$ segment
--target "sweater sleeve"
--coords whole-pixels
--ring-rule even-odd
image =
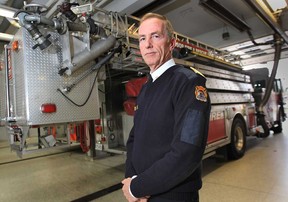
[[[136,173],[136,172],[131,162],[131,156],[133,148],[134,138],[134,127],[133,127],[130,132],[129,137],[126,144],[127,152],[126,164],[125,175],[126,179],[127,177],[131,177],[137,174]]]
[[[175,91],[172,99],[174,110],[174,119],[175,121],[173,134],[173,140],[171,143],[171,149],[161,159],[157,161],[145,171],[137,175],[137,178],[133,179],[131,183],[131,192],[137,197],[149,196],[166,192],[181,183],[193,173],[199,166],[201,162],[205,148],[207,139],[209,121],[210,111],[210,101],[206,90],[205,83],[206,79],[197,77],[195,78],[185,79],[185,81],[179,81],[173,90]]]

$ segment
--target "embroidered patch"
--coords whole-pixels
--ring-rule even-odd
[[[195,95],[197,100],[205,102],[207,102],[207,92],[206,88],[205,88],[202,86],[196,86],[195,91]]]

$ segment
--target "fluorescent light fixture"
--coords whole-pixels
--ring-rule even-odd
[[[287,4],[285,0],[263,0],[266,1],[273,10],[274,11],[279,10],[277,9],[282,9],[288,6],[287,5]]]
[[[4,33],[0,33],[0,40],[7,41],[11,41],[13,39],[14,35],[12,35]]]
[[[18,9],[16,9],[2,5],[0,5],[0,16],[2,16],[8,18],[14,19],[14,15],[17,10]]]
[[[200,0],[199,3],[200,5],[211,12],[215,15],[217,16],[226,23],[231,25],[237,29],[241,32],[245,31],[250,30],[250,28],[245,21],[244,21],[237,16],[232,13],[227,9],[220,4],[214,0]]]

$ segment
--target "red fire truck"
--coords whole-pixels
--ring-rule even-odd
[[[1,95],[1,125],[6,127],[11,147],[15,151],[21,156],[25,153],[80,145],[84,151],[94,156],[96,150],[117,153],[125,153],[125,146],[133,121],[133,108],[139,91],[145,80],[145,74],[149,71],[139,54],[137,34],[139,19],[134,17],[106,11],[88,4],[67,7],[67,2],[56,6],[66,6],[65,9],[55,9],[55,12],[48,12],[44,6],[36,4],[28,5],[17,13],[21,27],[11,42],[5,49],[5,68],[0,71],[1,77],[0,91]],[[262,111],[257,109],[263,105],[256,100],[264,94],[257,95],[256,82],[252,82],[250,73],[242,70],[237,57],[175,32],[177,43],[174,53],[176,63],[182,64],[188,68],[193,68],[206,76],[208,88],[212,106],[210,118],[209,136],[205,153],[205,157],[215,154],[219,149],[227,148],[228,156],[234,160],[244,156],[247,136],[268,137],[271,128],[280,133],[283,118],[281,92],[277,92],[278,99],[274,99],[269,105],[269,109]],[[273,107],[273,115],[269,117],[267,112]],[[32,134],[36,129],[37,135]],[[268,106],[264,104],[264,109]]]

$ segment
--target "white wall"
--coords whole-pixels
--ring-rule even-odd
[[[284,91],[287,88],[288,91],[288,59],[286,58],[287,59],[282,59],[279,61],[279,65],[277,71],[276,77],[277,79],[281,79]],[[267,62],[267,64],[261,64],[246,66],[242,68],[246,69],[259,68],[267,67],[269,70],[270,75],[274,64],[274,62],[270,61],[272,62]]]
[[[283,88],[285,91],[286,87],[288,91],[288,59],[283,59],[279,61],[279,65],[277,71],[276,78],[280,78],[282,81]],[[270,72],[272,71],[273,66],[273,62],[270,62],[266,65],[270,65],[266,67],[268,67]]]

